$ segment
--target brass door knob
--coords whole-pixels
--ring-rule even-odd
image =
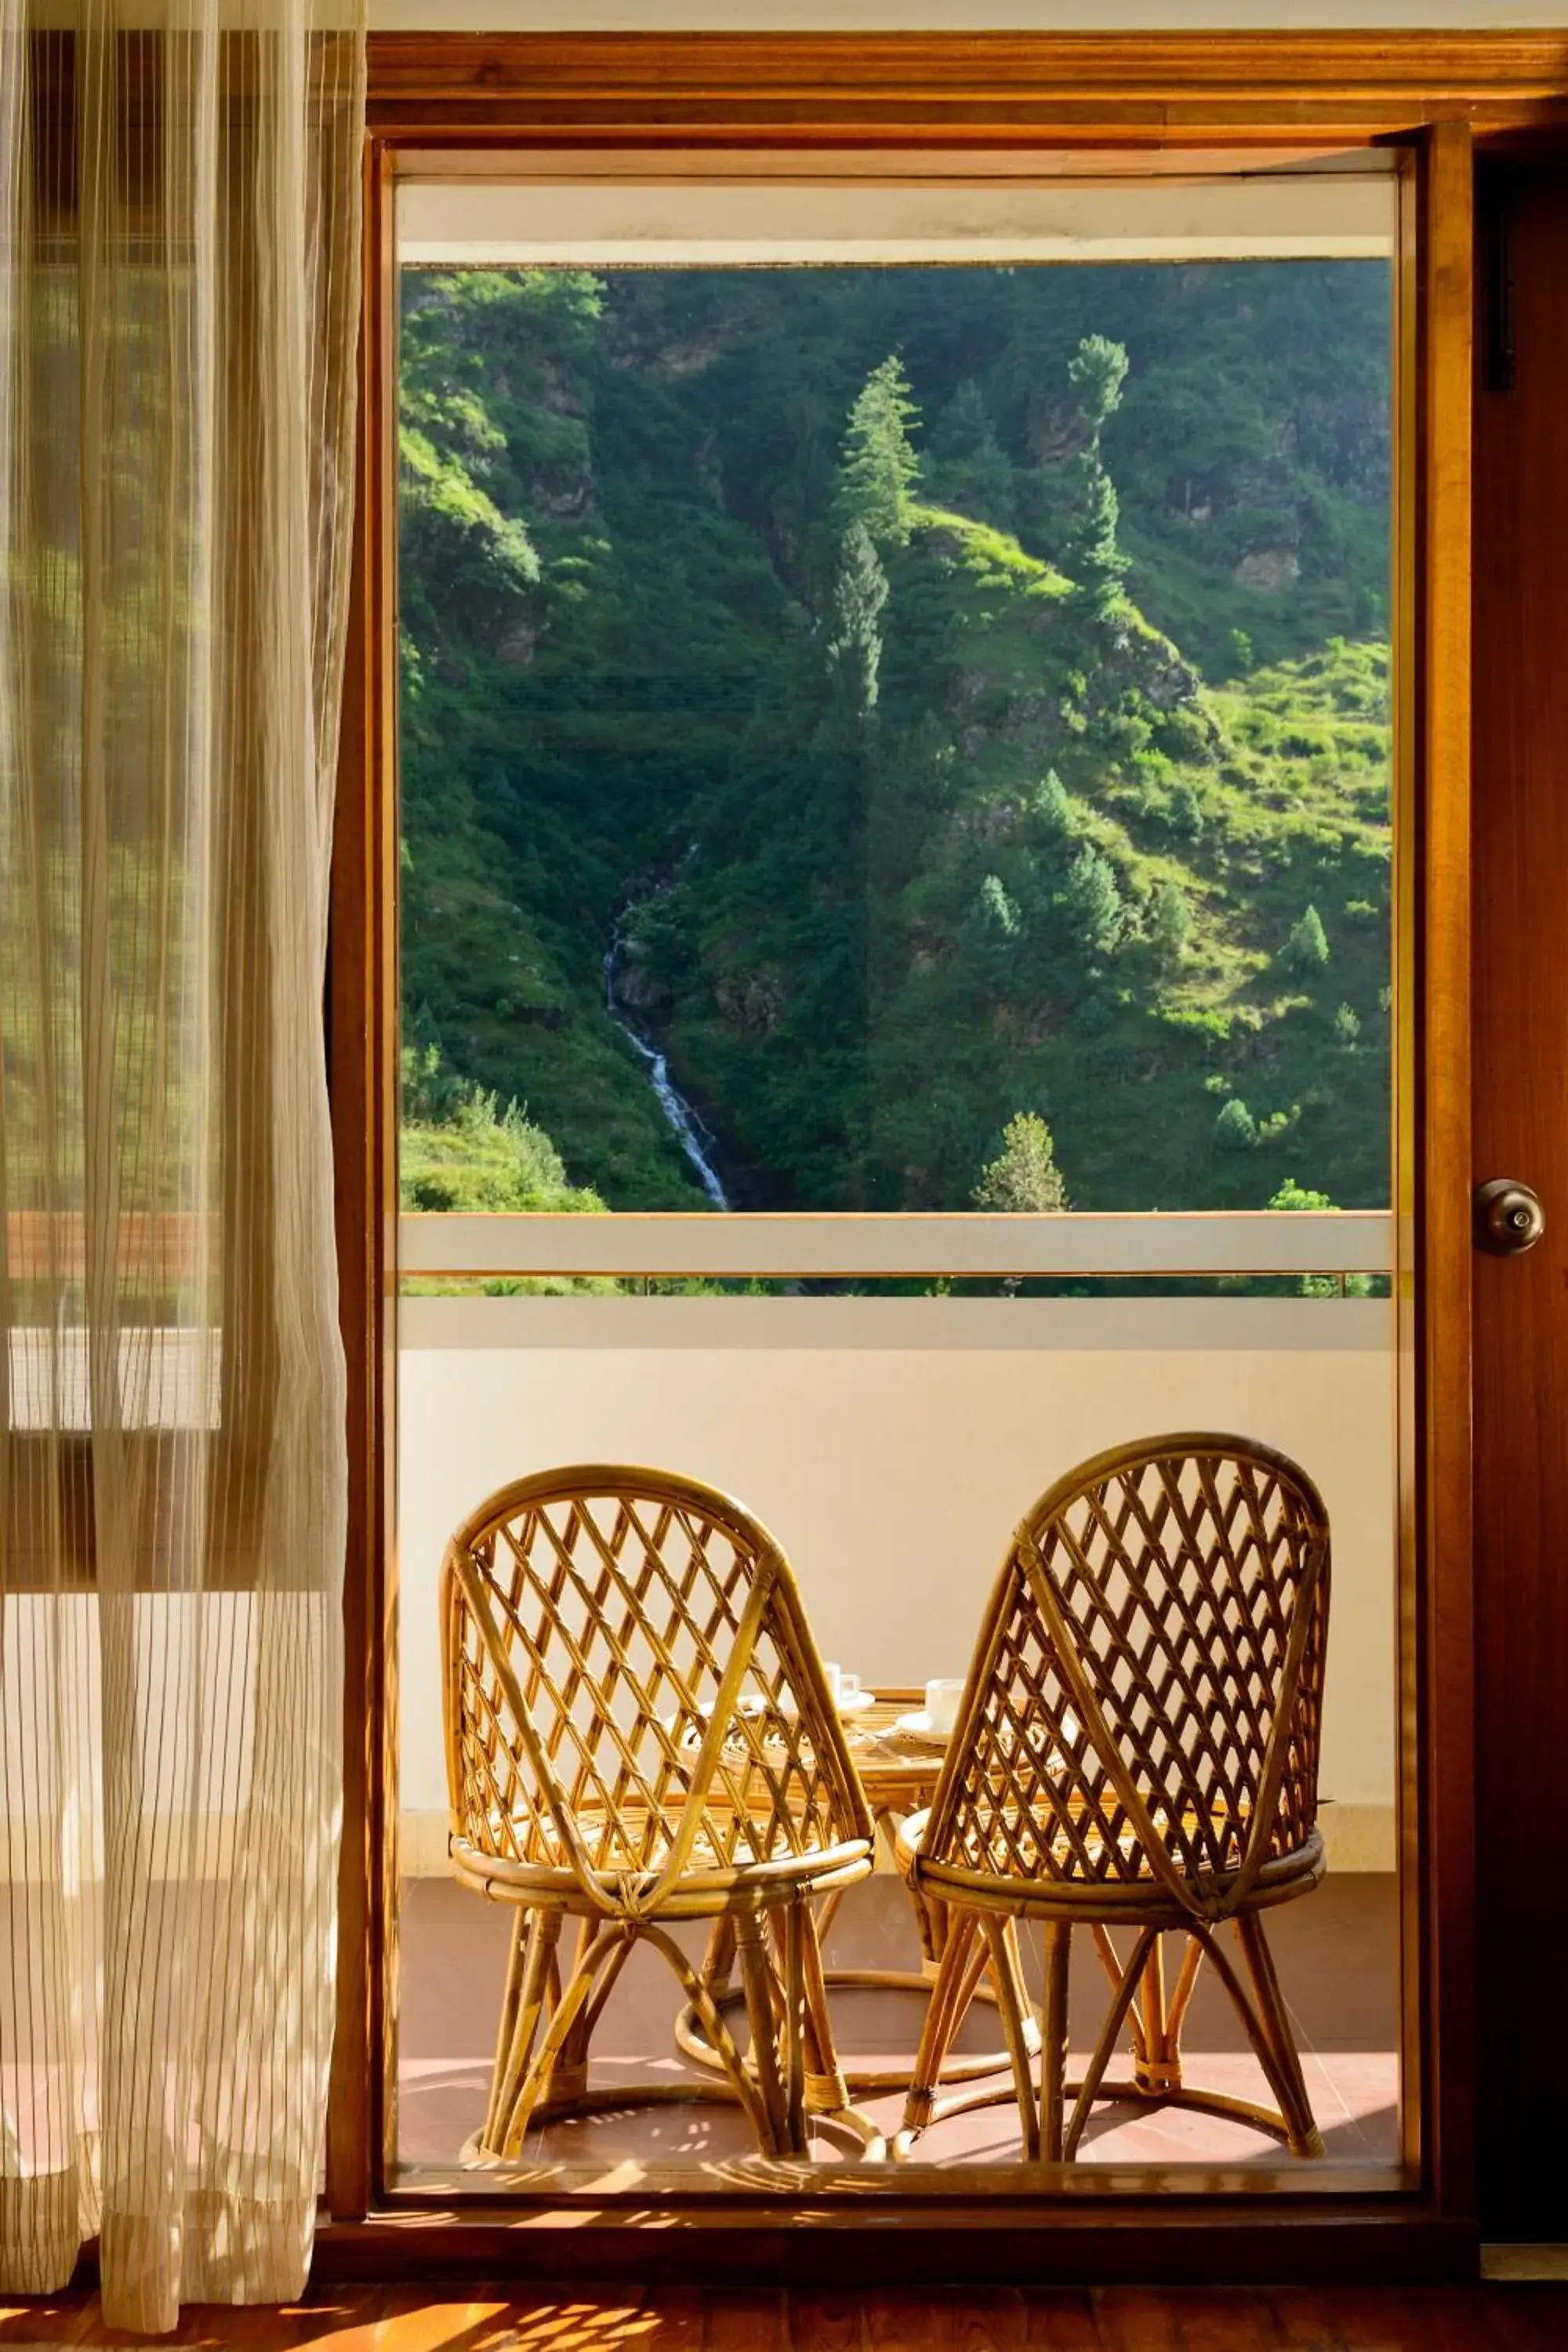
[[[1479,1247],[1491,1254],[1513,1256],[1528,1252],[1542,1237],[1545,1229],[1544,1210],[1533,1189],[1517,1180],[1499,1178],[1479,1185],[1474,1195],[1475,1240]]]

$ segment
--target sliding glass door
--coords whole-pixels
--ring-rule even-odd
[[[992,1584],[1036,1499],[1106,1450],[1197,1432],[1177,1453],[1171,1602],[1116,1620],[1212,1807],[1223,1781],[1235,1819],[1209,1848],[1174,1800],[1157,1827],[1189,1859],[1196,1922],[1247,1853],[1278,1708],[1310,1690],[1279,1752],[1316,1797],[1268,1850],[1282,1868],[1267,1927],[1317,2145],[1258,2126],[1275,2079],[1229,1993],[1226,1953],[1168,1924],[1121,2023],[1107,2011],[1140,1928],[1085,1911],[1064,1984],[1070,2079],[1110,2032],[1126,2095],[1091,2104],[1076,2158],[1131,2185],[1394,2186],[1403,2176],[1399,1944],[1399,1459],[1392,1199],[1397,877],[1394,525],[1398,179],[1366,155],[1347,170],[1067,185],[1018,173],[998,184],[886,158],[857,185],[743,168],[692,184],[627,158],[598,179],[417,180],[400,196],[399,488],[401,1125],[398,1374],[400,1957],[397,2160],[408,2180],[531,2194],[721,2195],[743,2173],[802,2195],[940,2186],[1051,2196],[1003,2043],[1006,1990],[984,1974],[944,2065],[966,2101],[894,2156],[942,1939],[910,1889],[909,1825],[940,1789]],[[510,1483],[574,1464],[663,1469],[738,1497],[786,1554],[877,1832],[876,1867],[816,1917],[838,2054],[862,2131],[813,2128],[806,2172],[772,2173],[744,2104],[539,2113],[504,2157],[484,2137],[525,1985],[514,1902],[481,1902],[452,1870],[440,1578],[451,1530]],[[1279,1499],[1217,1500],[1235,1588],[1199,1592],[1195,1528],[1221,1441],[1298,1465],[1323,1503],[1332,1543],[1314,1622],[1291,1647],[1296,1570],[1259,1599]],[[637,2095],[715,2080],[667,1966],[637,1948],[594,2024],[592,2081]],[[1145,1713],[1081,1727],[1082,1698],[1050,1769],[1135,1774]],[[1025,1903],[1016,1949],[1030,2069],[1053,2030],[1047,1932]],[[1006,1833],[1013,1864],[1034,1885],[1068,1864]],[[714,1948],[697,1917],[668,1930],[700,1974]]]

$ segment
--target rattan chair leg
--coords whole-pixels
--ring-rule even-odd
[[[1119,2034],[1127,2017],[1135,1992],[1142,1978],[1152,1945],[1158,1941],[1158,1930],[1145,1927],[1139,1935],[1131,1959],[1123,1971],[1117,1992],[1108,2011],[1097,2046],[1081,2084],[1063,2140],[1063,2160],[1072,2160]]]
[[[1214,1935],[1206,1929],[1194,1929],[1240,2018],[1279,2110],[1278,2122],[1291,2153],[1305,2158],[1324,2154],[1302,2084],[1299,2092],[1300,2070],[1285,2028],[1290,2060],[1282,2063],[1274,2036],[1275,2030],[1254,2006],[1238,1974]]]
[[[507,1974],[498,2024],[495,2055],[481,2144],[490,2143],[499,2119],[498,2109],[512,2057],[516,2024],[522,1986],[538,1916],[519,1906],[512,1913]]]
[[[1037,2161],[1039,2151],[1039,2120],[1036,2103],[1031,2058],[1025,2034],[1025,1998],[1013,1922],[988,1912],[983,1922],[998,2011],[1016,2091],[1026,2161]]]
[[[808,1906],[805,1913],[803,1962],[805,2016],[805,2105],[807,2113],[833,2114],[847,2109],[849,2104],[849,2090],[837,2055],[822,1955],[820,1924]]]
[[[948,1906],[921,1888],[917,1878],[910,1878],[906,1883],[915,1914],[921,1945],[922,1972],[933,1984],[940,1969],[948,1933],[951,1915]]]
[[[1045,1984],[1040,2034],[1039,2081],[1039,2145],[1042,2159],[1050,2164],[1063,2161],[1065,2128],[1071,1926],[1067,1920],[1047,1921],[1045,1930]]]
[[[1126,2021],[1133,2037],[1133,2077],[1126,2087],[1130,2096],[1145,2090],[1145,2071],[1150,2063],[1150,2017],[1154,2022],[1154,2044],[1158,2050],[1166,2010],[1166,1980],[1159,1956],[1159,1935],[1144,1963]],[[1093,1942],[1116,2000],[1126,1975],[1109,1928],[1097,1918],[1093,1927]]]
[[[1260,2023],[1275,2056],[1281,2110],[1291,2131],[1290,2152],[1305,2158],[1321,2158],[1326,2151],[1312,2112],[1299,2053],[1261,1916],[1243,1912],[1236,1920],[1238,1938],[1247,1959],[1258,2001]]]
[[[750,2070],[755,2080],[760,2106],[766,2120],[768,2141],[763,2153],[775,2156],[788,2153],[784,2093],[779,2064],[779,2022],[775,2008],[777,1989],[762,1918],[755,1911],[737,1915],[737,1948],[751,2031]]]
[[[1114,1992],[1120,1990],[1122,1979],[1122,1965],[1117,1954],[1108,1928],[1099,1920],[1091,1923],[1091,1937],[1095,1950]]]
[[[769,2146],[769,2126],[755,2083],[709,1989],[668,1932],[645,1922],[641,1930],[644,1939],[661,1954],[679,1980],[708,2041],[719,2059],[731,2092],[746,2114],[764,2156],[777,2152]]]
[[[605,1962],[596,1983],[580,2007],[563,2042],[540,2098],[541,2117],[552,2105],[564,2105],[582,2096],[586,2090],[589,2040],[608,1988],[623,1968],[630,1945],[623,1945],[617,1954],[612,1954]],[[604,1923],[602,1919],[585,1915],[580,1917],[571,1975],[576,1976]]]
[[[917,2053],[913,2077],[906,2097],[900,2143],[900,2147],[930,2124],[937,2098],[942,2067],[968,2001],[966,1990],[978,1981],[979,1969],[970,1967],[980,1925],[977,1916],[948,1906],[945,1941]],[[979,1958],[984,1967],[984,1948]]]
[[[637,1931],[627,1923],[616,1922],[597,1928],[580,1956],[548,2028],[503,2121],[500,2144],[482,2152],[509,2159],[520,2158],[531,2117],[545,2095],[562,2051],[594,1989],[599,1971],[613,1960],[619,1966],[624,1961],[625,1948]]]
[[[914,2055],[914,2076],[902,2104],[902,2139],[925,2129],[930,2121],[948,2046],[957,2027],[957,2006],[969,1953],[981,1927],[974,1914],[947,1907],[947,1936],[920,2034],[920,2048]]]
[[[774,1963],[774,2012],[776,2017],[788,2153],[804,2155],[807,2152],[804,2121],[806,2105],[806,2036],[808,2028],[805,1997],[804,1942],[799,1918],[806,1906],[795,1903],[771,1910]]]
[[[570,2032],[546,2092],[546,2106],[558,2096],[567,2099],[583,2095],[587,2090],[587,2075],[592,2039],[606,2002],[631,1954],[636,1938],[627,1936],[617,1953],[613,1953],[599,1971],[596,1983]]]
[[[1163,1965],[1163,1937],[1156,1935],[1145,1961],[1138,2000],[1131,2011],[1134,2029],[1133,2082],[1136,2092],[1146,2097],[1159,2097],[1181,2085],[1180,2059],[1172,2037]]]
[[[700,1970],[702,1979],[717,1999],[722,2000],[732,1986],[736,1950],[734,1919],[731,1914],[722,1913],[713,1921]]]
[[[1167,2014],[1166,2039],[1170,2060],[1177,2069],[1176,2081],[1180,2081],[1180,2040],[1183,2027],[1204,1958],[1204,1947],[1196,1937],[1188,1936],[1185,1940],[1183,1960]]]
[[[807,2028],[805,1973],[805,1947],[810,1923],[806,1903],[798,1900],[788,1906],[784,1920],[782,1983],[783,2007],[784,2103],[786,2150],[792,2155],[805,2157],[809,2152],[805,2126],[805,2043]]]
[[[551,2012],[551,1979],[557,1988],[554,2006],[559,2007],[558,1945],[563,1921],[561,1911],[519,1908],[515,1911],[508,1976],[490,2094],[479,2146],[484,2155],[500,2155],[504,2150],[508,2116],[529,2069],[542,2018]]]

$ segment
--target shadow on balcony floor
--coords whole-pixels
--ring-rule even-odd
[[[1330,2161],[1351,2165],[1393,2164],[1397,2153],[1397,1908],[1392,1876],[1330,1876],[1311,1896],[1269,1915],[1268,1927]],[[484,2115],[510,1916],[443,1878],[405,1881],[401,1927],[400,2154],[403,2163],[450,2165]],[[708,2163],[750,2154],[752,2144],[742,2116],[721,2106],[623,2112],[550,2127],[529,2142],[529,2158],[569,2162]],[[595,2037],[595,2082],[671,2082],[691,2073],[671,2040],[678,1990],[663,1963],[641,1950],[628,1962]],[[1276,2144],[1245,2127],[1174,2111],[1142,2118],[1112,2106],[1098,2110],[1085,2136],[1084,2154],[1114,2163],[1276,2163]],[[850,1891],[827,1944],[828,1966],[914,1967],[919,1959],[912,1917],[898,1881],[880,1875]],[[1205,1971],[1183,2037],[1192,2081],[1260,2100],[1267,2092],[1232,2009]],[[833,2004],[845,2063],[878,2063],[912,2051],[921,2018],[919,1995],[839,1991]],[[948,2121],[925,2140],[921,2157],[948,2165],[1015,2160],[1020,2149],[1016,2111],[1005,2104]],[[1085,1937],[1076,1938],[1072,2003],[1074,2053],[1094,2040],[1109,1991]],[[993,2014],[976,2011],[959,2046],[982,2050],[999,2042]],[[898,2127],[900,2097],[866,2095],[858,2104],[889,2131]],[[823,2137],[814,2153],[827,2162],[844,2151]],[[1037,1937],[1025,1937],[1029,1967],[1038,1969]],[[688,1937],[695,1957],[703,1936]]]

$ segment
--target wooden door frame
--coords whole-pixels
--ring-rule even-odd
[[[350,1370],[351,1543],[346,1590],[345,1791],[338,2005],[319,2274],[387,2277],[470,2265],[494,2275],[779,2279],[1404,2276],[1463,2275],[1476,2262],[1469,1142],[1469,447],[1474,144],[1479,140],[1568,135],[1568,33],[1495,36],[376,36],[370,42],[358,524],[334,867],[330,1022],[343,1328]],[[436,148],[499,168],[506,150],[889,148],[1323,149],[1376,140],[1405,151],[1399,291],[1396,670],[1402,697],[1395,799],[1405,842],[1396,919],[1398,1328],[1403,1440],[1401,1706],[1406,2114],[1422,2124],[1397,2193],[1118,2197],[1069,2194],[1021,2210],[893,2200],[792,2229],[774,2200],[740,2201],[654,2230],[564,2213],[569,2237],[537,2211],[391,2201],[396,1879],[395,1391],[396,998],[393,193],[400,156]]]

